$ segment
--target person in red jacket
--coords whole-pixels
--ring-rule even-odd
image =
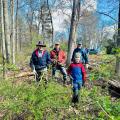
[[[66,55],[64,51],[60,49],[60,44],[58,41],[56,44],[55,42],[55,47],[54,48],[50,53],[50,55],[52,63],[52,76],[56,76],[55,75],[56,70],[60,70],[60,72],[61,72],[63,76],[64,84],[65,84],[67,77],[67,73],[65,67],[66,59]]]
[[[71,80],[72,78],[72,84],[73,82],[72,86],[73,84],[73,95],[72,102],[75,103],[79,102],[79,92],[84,83],[85,83],[86,79],[86,72],[84,66],[81,62],[80,60],[80,56],[79,53],[76,53],[74,57],[74,59],[73,63],[69,64],[71,65],[69,66],[67,71],[68,75],[70,75]]]

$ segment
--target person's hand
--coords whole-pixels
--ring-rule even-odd
[[[58,65],[62,66],[63,68],[64,66],[64,64],[58,61]]]
[[[58,61],[58,65],[62,65],[62,63]]]
[[[47,66],[47,69],[50,69],[51,67],[51,65],[49,63]]]
[[[89,88],[89,84],[88,81],[84,83],[84,86],[88,88]]]
[[[89,65],[90,64],[86,64],[85,66],[88,70]]]
[[[34,68],[33,73],[36,74],[37,74],[36,70]]]
[[[56,58],[55,60],[54,58],[52,61],[53,64],[56,64],[57,62]]]

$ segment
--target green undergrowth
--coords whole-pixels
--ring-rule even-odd
[[[18,119],[22,120],[120,120],[120,100],[118,99],[111,98],[108,92],[107,88],[103,89],[99,86],[92,85],[91,87],[83,87],[80,92],[80,102],[74,108],[72,103],[71,102],[72,92],[72,88],[70,85],[66,87],[52,79],[53,78],[49,78],[49,82],[46,90],[43,85],[43,81],[41,81],[40,86],[33,80],[30,82],[27,81],[22,79],[17,81],[20,81],[20,83],[13,79],[1,80],[0,83],[0,115],[3,115],[0,119],[7,120],[14,120]],[[94,70],[90,72],[89,77],[90,83],[93,83],[93,81],[97,81],[101,78],[103,78],[107,80],[111,79],[114,75],[115,63],[115,57],[108,55],[101,55],[100,58],[100,62],[98,66]],[[9,69],[11,70],[15,70],[18,68],[15,66],[10,66]]]
[[[90,72],[90,80],[98,80],[102,78],[104,78],[104,80],[108,80],[112,79],[115,75],[115,65],[116,59],[114,55],[101,55],[100,60],[96,62],[98,62],[98,66],[95,68],[94,69],[94,70]]]
[[[6,111],[4,113],[3,119],[6,120],[11,120],[17,118],[22,118],[25,120],[44,120],[42,119],[53,120],[57,119],[60,120],[64,119],[67,120],[87,120],[85,119],[92,120],[118,120],[120,119],[119,115],[120,111],[120,101],[116,99],[116,102],[112,102],[110,97],[106,92],[104,95],[104,91],[99,87],[94,86],[94,87],[89,89],[85,88],[81,89],[80,96],[80,101],[76,108],[70,107],[72,106],[71,99],[72,91],[71,86],[65,87],[61,85],[54,81],[50,81],[46,90],[43,86],[39,86],[33,81],[30,85],[26,82],[16,85],[13,81],[15,80],[2,80],[4,81],[0,81],[0,112]]]

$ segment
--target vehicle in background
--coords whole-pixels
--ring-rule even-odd
[[[89,49],[89,53],[90,55],[93,54],[97,54],[101,51],[98,49]]]

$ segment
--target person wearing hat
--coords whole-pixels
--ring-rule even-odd
[[[71,61],[73,62],[75,57],[75,54],[78,53],[79,53],[81,62],[84,64],[85,64],[86,68],[88,68],[88,57],[86,53],[83,49],[82,47],[82,43],[80,42],[78,42],[77,47],[78,48],[75,48],[73,52]]]
[[[64,51],[62,49],[61,51],[60,44],[61,43],[57,42],[56,41],[54,49],[50,52],[50,55],[52,63],[52,76],[56,76],[55,75],[56,70],[60,70],[60,72],[61,72],[63,76],[64,83],[64,85],[67,79],[67,73],[65,67],[66,59],[66,55]]]
[[[43,43],[45,42],[39,41],[36,45],[37,49],[33,52],[30,60],[30,66],[32,70],[34,73],[35,75],[36,73],[36,81],[39,82],[42,78],[40,77],[43,77],[45,81],[46,85],[48,80],[47,77],[47,67],[51,62],[50,55],[48,51],[43,48],[47,46]]]
[[[68,68],[67,72],[70,77],[72,81],[73,89],[73,93],[72,102],[75,103],[79,102],[79,92],[81,88],[84,84],[86,80],[86,72],[84,66],[80,61],[80,57],[79,52],[77,54],[76,52],[74,57],[73,64],[72,62]]]

